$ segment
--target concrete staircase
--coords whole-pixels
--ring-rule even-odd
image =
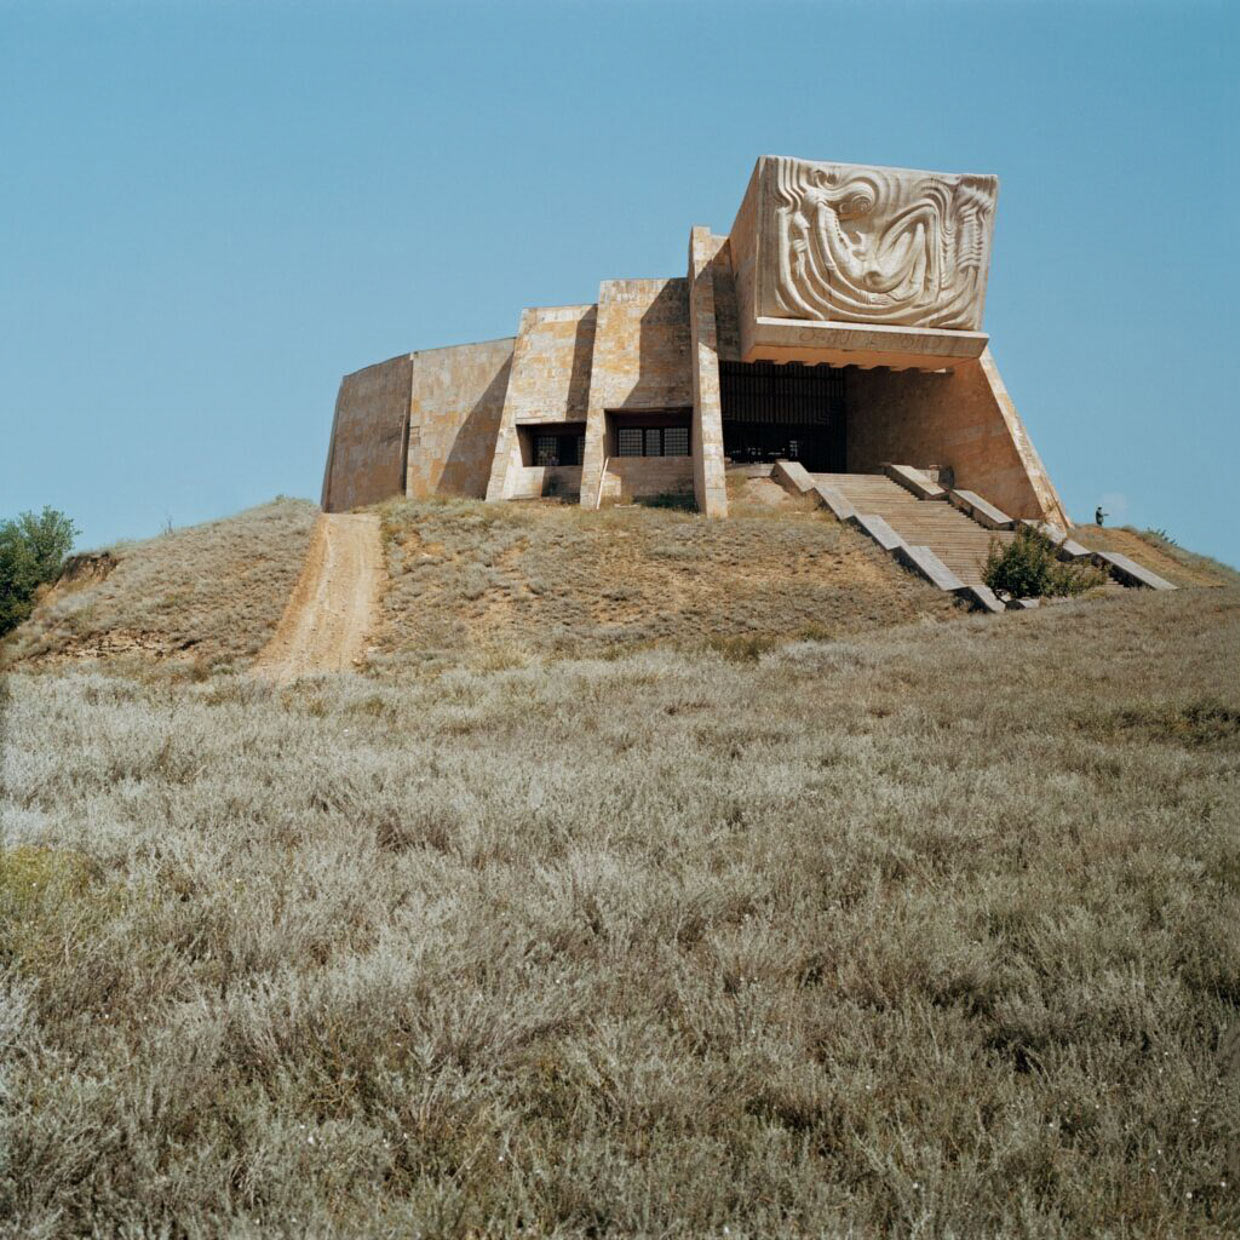
[[[880,474],[816,474],[809,475],[815,482],[827,485],[844,497],[858,513],[878,515],[909,546],[927,546],[966,586],[982,585],[980,567],[985,560],[992,538],[1007,544],[1016,536],[1011,531],[986,529],[950,503],[922,500],[891,478]]]
[[[799,462],[779,460],[772,467],[770,477],[791,494],[812,495],[839,520],[850,523],[904,565],[943,591],[951,592],[974,607],[993,612],[1037,606],[1041,599],[998,598],[981,580],[981,569],[992,542],[1010,544],[1019,525],[1033,525],[1050,538],[1061,561],[1090,561],[1123,584],[1164,591],[1177,587],[1119,552],[1089,550],[1052,525],[1012,518],[979,495],[967,489],[944,488],[923,471],[907,465],[887,464],[882,474],[809,474]]]

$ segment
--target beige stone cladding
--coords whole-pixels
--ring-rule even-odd
[[[519,434],[521,426],[544,426],[560,423],[585,423],[598,308],[592,305],[528,308],[522,312],[500,429],[486,491],[488,501],[560,492],[572,479],[564,470],[570,466],[545,467],[558,471],[551,474],[529,472],[538,467],[523,462]],[[579,489],[579,470],[573,491]]]
[[[745,356],[745,320],[753,318],[757,314],[758,296],[758,222],[761,193],[760,174],[763,162],[760,158],[755,166],[730,233],[728,251],[734,279],[734,291],[737,308],[737,338],[738,360],[752,360]]]
[[[741,361],[741,348],[737,290],[733,268],[731,239],[723,238],[725,243],[719,251],[711,265],[713,284],[717,354],[720,361]]]
[[[688,498],[694,494],[694,463],[692,457],[624,457],[610,456],[607,460],[602,489],[602,502],[630,502],[664,496],[682,495]]]
[[[512,469],[508,477],[506,499],[560,498],[569,501],[576,501],[580,496],[581,466],[522,466]]]
[[[947,467],[953,471],[955,487],[973,491],[1012,516],[1044,519],[1066,528],[1068,524],[1063,506],[1018,416],[988,349],[979,360],[956,360],[950,373],[848,369],[847,469],[852,473],[875,473],[886,463]]]
[[[753,214],[742,214],[732,233],[748,227],[747,258],[756,264],[756,281],[749,285],[752,317],[891,325],[964,332],[980,331],[988,273],[999,179],[990,174],[963,174],[763,156],[758,162],[746,197]]]
[[[682,278],[608,280],[601,284],[589,393],[585,446],[581,484],[581,504],[596,508],[603,498],[603,479],[610,450],[607,419],[609,414],[691,409],[693,402],[688,280]],[[634,457],[625,466],[631,486],[643,470]]]
[[[909,328],[831,324],[808,325],[768,318],[744,319],[741,327],[742,361],[799,362],[810,365],[822,363],[838,366],[884,366],[896,369],[938,370],[954,365],[958,359],[976,360],[986,348],[989,338],[983,333],[932,332]]]
[[[693,487],[697,508],[711,518],[727,516],[727,500],[722,426],[715,286],[715,269],[730,269],[730,260],[726,252],[727,238],[713,236],[707,228],[696,227],[691,230],[689,256],[691,355],[693,395],[692,449]]]
[[[412,372],[412,355],[407,354],[370,366],[342,378],[336,404],[321,501],[324,511],[337,512],[376,502],[401,493],[404,483],[404,450]]]
[[[481,498],[485,495],[509,379],[514,343],[513,337],[419,352],[413,355],[409,405],[408,449],[404,491],[411,498],[447,495]]]

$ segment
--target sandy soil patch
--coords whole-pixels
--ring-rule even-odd
[[[308,674],[348,670],[361,658],[366,637],[371,633],[383,575],[378,516],[371,514],[321,514],[302,571],[276,633],[256,661],[255,673],[286,682]]]

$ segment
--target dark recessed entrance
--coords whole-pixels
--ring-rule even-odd
[[[765,462],[782,458],[800,461],[811,472],[846,472],[844,369],[826,365],[762,362],[748,363],[720,361],[722,424],[725,456],[735,463]]]

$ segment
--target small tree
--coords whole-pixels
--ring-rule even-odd
[[[1058,595],[1074,595],[1101,583],[1103,576],[1091,566],[1077,566],[1059,562],[1057,558],[1057,547],[1053,540],[1033,526],[1018,525],[1014,540],[1006,544],[992,538],[987,558],[982,568],[983,582],[994,591],[1006,593],[1016,598],[1033,598]]]
[[[23,512],[14,520],[0,522],[0,635],[7,633],[30,615],[38,587],[55,579],[78,531],[72,520],[57,510],[45,506],[42,513]]]

